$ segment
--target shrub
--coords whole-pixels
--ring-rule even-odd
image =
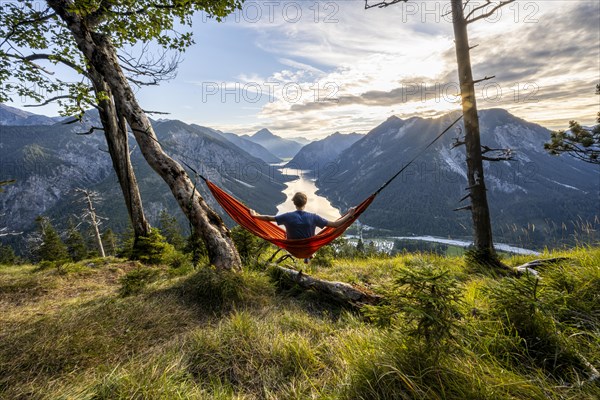
[[[18,259],[14,252],[13,248],[11,246],[0,243],[0,265],[12,265],[16,263],[17,263]]]
[[[254,264],[260,253],[265,246],[265,241],[249,232],[240,226],[236,226],[231,231],[231,236],[237,249],[243,264],[250,266]]]
[[[398,275],[393,284],[384,294],[384,300],[381,305],[364,307],[366,315],[383,325],[394,325],[404,330],[418,341],[424,343],[428,354],[437,357],[441,351],[445,350],[457,327],[460,316],[459,307],[461,296],[457,280],[451,276],[448,270],[435,267],[429,264],[424,264],[418,267],[404,267],[398,271]]]
[[[158,229],[152,228],[148,237],[139,237],[135,243],[133,237],[129,238],[125,244],[125,248],[122,255],[127,258],[134,260],[138,260],[145,264],[155,265],[165,263],[166,258],[175,251],[173,246],[166,242],[166,240],[160,233]]]
[[[65,245],[56,231],[48,218],[40,216],[41,217],[36,218],[42,239],[42,243],[37,250],[38,256],[40,260],[54,261],[67,260],[70,258]]]
[[[334,262],[334,252],[331,246],[328,245],[320,248],[315,254],[311,261],[315,265],[328,268],[332,267]]]
[[[142,292],[146,287],[149,284],[157,280],[161,271],[155,268],[145,267],[138,265],[136,269],[132,270],[120,279],[121,286],[119,290],[120,295],[124,297]]]

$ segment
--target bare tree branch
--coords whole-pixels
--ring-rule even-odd
[[[365,0],[365,9],[368,9],[376,7],[379,8],[383,8],[402,2],[406,2],[409,0],[395,0],[385,1],[385,0],[378,3],[373,4],[369,4],[368,0]]]
[[[126,51],[118,55],[119,60],[121,63],[121,68],[131,74],[127,79],[138,86],[156,85],[161,81],[167,81],[172,79],[176,76],[176,72],[181,59],[180,54],[176,54],[169,58],[167,57],[168,51],[162,51],[156,57],[149,49],[148,44],[144,44],[138,57]],[[145,78],[150,81],[145,81],[139,78]]]
[[[460,207],[452,210],[455,211],[468,211],[472,209],[472,206],[471,205],[467,205],[462,207]]]
[[[490,148],[489,146],[481,145],[482,151],[481,150],[482,159],[488,161],[510,161],[514,159],[512,149]],[[493,156],[484,156],[488,153],[497,153]]]
[[[487,76],[483,78],[478,80],[474,80],[473,83],[474,84],[475,84],[485,81],[490,80],[496,77],[495,75],[491,76]]]
[[[38,59],[42,59],[44,57],[31,57],[36,55],[25,56],[14,54],[3,52],[0,49],[0,55],[3,55],[7,57],[17,59],[29,64],[37,69],[38,69],[49,75],[54,75],[54,72],[48,70],[42,66],[38,64],[33,62],[33,61]]]
[[[84,132],[78,132],[75,134],[80,135],[87,135],[91,134],[95,131],[97,130],[104,131],[104,128],[102,127],[96,127],[92,126],[88,131]]]
[[[465,17],[465,22],[468,24],[479,20],[484,19],[494,14],[500,8],[515,1],[516,0],[505,0],[501,1],[496,5],[489,11],[475,17],[470,18],[475,12],[488,6],[491,4],[491,0],[486,0],[486,4],[476,7]]]
[[[37,54],[32,54],[23,58],[24,60],[28,60],[32,61],[35,60],[42,59],[59,62],[71,68],[76,71],[76,72],[89,78],[89,74],[80,67],[71,61],[60,56],[51,54],[47,54],[35,53]]]
[[[143,111],[147,114],[154,114],[165,115],[169,115],[172,113],[168,112],[156,111],[145,110]]]
[[[59,95],[46,100],[45,102],[37,104],[28,104],[23,106],[26,107],[39,107],[44,106],[52,102],[62,99],[70,99],[73,97],[70,95]]]

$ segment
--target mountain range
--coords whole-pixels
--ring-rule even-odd
[[[304,145],[294,140],[285,139],[273,134],[272,132],[265,128],[264,128],[251,135],[243,135],[242,138],[247,139],[264,147],[273,154],[281,159],[289,159],[295,156]]]
[[[251,136],[240,136],[197,125],[191,125],[175,120],[162,120],[153,122],[159,140],[169,155],[186,163],[262,213],[274,213],[285,197],[282,193],[285,177],[271,164],[293,157],[288,166],[304,169],[319,167],[317,183],[319,194],[325,196],[337,207],[344,209],[356,204],[375,191],[457,117],[457,112],[435,119],[391,117],[365,135],[333,135],[306,145],[279,137],[264,129]],[[550,156],[542,147],[551,135],[547,129],[520,119],[501,109],[490,109],[479,112],[482,143],[492,148],[511,148],[515,160],[486,163],[485,175],[495,240],[523,247],[541,248],[578,239],[587,226],[591,232],[600,228],[600,172],[597,167],[566,156]],[[88,135],[80,135],[99,123],[94,112],[89,112],[86,123],[65,125],[52,118],[37,115],[0,105],[0,180],[16,179],[17,183],[4,186],[4,192],[0,194],[0,227],[7,227],[14,231],[33,230],[35,217],[41,214],[50,216],[57,225],[64,227],[71,216],[80,213],[83,207],[73,189],[80,187],[98,191],[105,199],[96,206],[99,215],[111,218],[105,224],[122,233],[128,225],[127,213],[101,130]],[[360,219],[363,225],[389,236],[433,235],[469,239],[471,234],[470,212],[453,210],[469,203],[460,201],[467,187],[464,147],[453,148],[453,144],[464,130],[460,122],[382,192]],[[185,220],[166,185],[147,164],[131,137],[132,157],[146,212],[154,224],[161,209],[166,209],[184,224]],[[198,180],[199,191],[213,207],[220,209],[202,182]]]
[[[224,132],[220,132],[221,136],[223,137],[238,147],[245,150],[245,151],[269,164],[276,163],[280,163],[282,160],[260,144],[255,142],[248,138],[237,135],[233,133]]]
[[[327,171],[328,164],[335,160],[341,153],[353,144],[364,137],[364,135],[355,133],[343,134],[336,132],[323,139],[309,143],[302,148],[286,165],[287,168],[291,168],[303,170],[310,170],[317,176],[322,172]]]
[[[5,125],[19,125],[23,126],[42,125],[51,125],[58,122],[63,118],[59,117],[53,118],[28,112],[15,108],[0,104],[0,126]]]
[[[494,148],[510,148],[515,156],[513,161],[485,162],[485,176],[494,234],[497,240],[524,246],[542,247],[552,240],[561,241],[578,232],[578,226],[588,223],[597,228],[600,215],[600,172],[597,166],[579,161],[567,156],[551,156],[543,149],[543,143],[549,140],[550,132],[541,126],[520,119],[501,109],[479,111],[482,144]],[[360,219],[364,224],[398,235],[432,235],[470,238],[471,232],[470,212],[453,210],[469,203],[459,201],[466,193],[467,186],[464,147],[453,148],[454,141],[464,130],[461,122],[407,169],[381,193]],[[332,162],[327,174],[321,174],[317,182],[319,194],[325,196],[335,205],[343,209],[358,203],[376,190],[458,116],[456,112],[434,119],[391,117],[344,151]]]
[[[107,149],[106,140],[100,130],[86,136],[79,133],[88,131],[91,125],[98,126],[99,122],[91,112],[84,124],[20,125],[0,125],[0,180],[16,179],[16,183],[4,186],[4,191],[0,196],[0,226],[5,226],[14,231],[27,231],[34,228],[34,219],[41,214],[49,216],[60,227],[65,227],[69,218],[82,212],[84,206],[79,203],[75,188],[83,188],[98,191],[104,200],[96,205],[98,215],[110,218],[106,224],[116,231],[124,232],[128,224],[126,209]],[[276,213],[276,205],[286,199],[282,193],[284,179],[278,170],[231,143],[215,130],[174,120],[153,121],[159,141],[167,153],[175,159],[186,163],[260,212],[265,213]],[[145,211],[154,225],[161,210],[166,209],[182,223],[186,221],[166,184],[148,165],[131,137],[132,160],[140,188]],[[215,208],[220,209],[203,183],[189,171],[192,178],[196,179],[201,195]]]

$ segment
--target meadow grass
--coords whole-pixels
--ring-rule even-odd
[[[541,279],[505,277],[470,272],[463,257],[446,257],[427,254],[407,254],[391,258],[336,260],[330,268],[300,265],[306,272],[324,279],[353,283],[392,298],[388,310],[393,316],[388,324],[376,324],[369,314],[328,302],[317,295],[277,286],[265,271],[246,269],[239,273],[219,272],[207,265],[197,270],[174,271],[166,266],[150,267],[120,259],[92,260],[44,269],[32,265],[0,267],[0,399],[462,399],[599,399],[600,383],[589,381],[590,374],[582,359],[599,368],[600,364],[600,248],[588,247],[567,251],[545,253],[543,257],[567,257],[562,261],[539,268]],[[414,329],[419,319],[432,317],[406,311],[407,295],[415,290],[397,283],[403,272],[438,271],[458,289],[453,312],[439,315],[450,320],[451,332],[438,342],[427,340]],[[512,267],[532,259],[531,255],[503,259]]]

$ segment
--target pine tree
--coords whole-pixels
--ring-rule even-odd
[[[68,252],[73,261],[79,261],[85,259],[88,255],[88,249],[84,238],[79,230],[71,219],[69,222],[68,236],[65,242]]]
[[[53,261],[68,260],[69,256],[67,248],[47,217],[40,216],[35,220],[37,221],[42,238],[42,243],[38,250],[38,255],[41,260]]]
[[[17,258],[14,252],[12,247],[9,245],[4,245],[0,243],[0,265],[12,265],[16,263],[18,259]]]
[[[119,246],[117,237],[109,227],[101,236],[103,244],[104,244],[105,250],[107,256],[116,256]]]
[[[249,265],[258,254],[258,253],[262,247],[263,240],[252,234],[245,229],[239,226],[237,226],[231,230],[231,235],[240,256],[244,264]]]
[[[197,267],[202,259],[207,256],[207,250],[205,245],[203,241],[200,236],[194,230],[188,237],[186,241],[186,245],[184,249],[184,252],[192,255],[192,262],[194,267]]]
[[[178,250],[180,251],[184,249],[186,245],[186,241],[183,235],[181,227],[178,222],[176,218],[170,214],[166,209],[162,209],[159,215],[158,227],[161,234],[165,237],[166,241],[172,245]]]
[[[597,125],[593,127],[589,128],[582,127],[577,121],[569,121],[569,130],[566,131],[562,130],[551,132],[551,141],[544,144],[544,148],[552,155],[557,155],[565,153],[579,160],[593,164],[600,164],[600,112],[597,113],[596,120]],[[600,95],[600,84],[596,84],[596,95]]]
[[[361,256],[365,254],[365,246],[363,241],[362,238],[359,238],[356,248],[358,255]]]

